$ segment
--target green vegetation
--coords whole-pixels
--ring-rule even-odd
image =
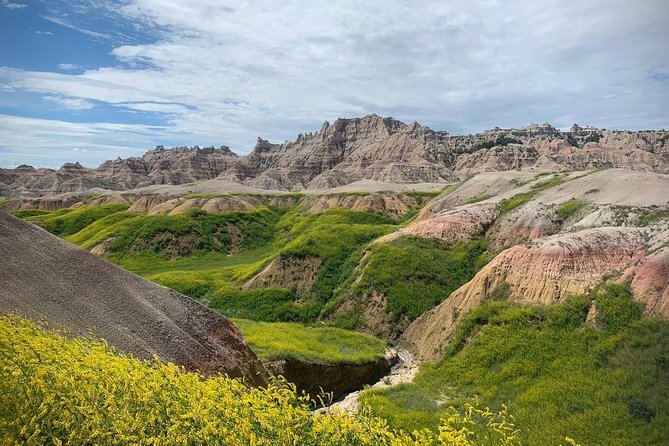
[[[115,253],[152,252],[173,258],[190,256],[198,252],[215,252],[228,254],[256,248],[270,243],[274,236],[274,226],[281,216],[281,211],[263,207],[251,211],[208,214],[197,208],[176,216],[159,215],[149,216],[142,214],[123,213],[112,215],[85,229],[67,240],[86,248],[90,248],[106,240],[111,240],[106,252]]]
[[[307,324],[312,323],[317,320],[321,312],[322,305],[318,300],[312,299],[299,303],[294,289],[276,288],[263,288],[244,290],[231,286],[218,291],[210,300],[209,305],[222,313],[232,317],[252,318],[259,321],[276,322],[301,322]]]
[[[372,336],[331,327],[306,327],[302,324],[290,323],[270,323],[239,319],[233,320],[243,334],[248,344],[259,357],[264,360],[290,357],[301,360],[328,364],[347,363],[359,364],[373,361],[383,357],[385,352],[385,342]]]
[[[298,258],[317,257],[323,260],[312,288],[313,295],[321,304],[325,304],[333,297],[335,289],[351,275],[362,254],[363,248],[373,240],[392,231],[396,226],[396,222],[387,217],[367,212],[358,212],[341,209],[331,209],[325,212],[314,214],[304,214],[293,212],[277,224],[278,231],[284,231],[288,234],[283,237],[286,243],[281,250],[282,255]]]
[[[484,238],[467,243],[460,243],[449,246],[435,239],[430,240],[414,236],[405,236],[388,243],[380,243],[371,245],[362,265],[362,274],[359,280],[352,286],[351,293],[359,299],[366,298],[371,290],[375,290],[383,294],[387,300],[387,317],[390,322],[395,323],[405,317],[412,320],[441,302],[456,289],[471,279],[474,275],[488,260],[487,254],[488,240]]]
[[[504,214],[524,204],[530,200],[534,195],[532,192],[525,192],[514,195],[510,198],[502,199],[499,203],[500,213]]]
[[[529,191],[516,194],[513,197],[501,200],[499,204],[500,212],[502,214],[507,213],[516,208],[526,203],[540,192],[561,184],[569,180],[568,175],[566,174],[554,174],[551,178],[534,184],[531,187]],[[541,173],[537,177],[543,176]]]
[[[481,202],[486,200],[492,197],[492,195],[482,194],[484,195],[480,195],[472,197],[466,200],[463,204],[471,204]]]
[[[582,202],[573,198],[559,205],[555,212],[557,220],[560,222],[563,222],[583,208],[586,205]]]
[[[489,141],[479,142],[473,145],[471,151],[469,152],[473,152],[484,149],[489,149],[496,146],[505,146],[509,144],[523,144],[522,140],[504,135],[500,135],[494,140]]]
[[[25,219],[31,217],[48,215],[52,213],[51,211],[39,209],[23,209],[25,210],[20,210],[13,212],[13,215],[20,218]]]
[[[585,138],[584,143],[592,142],[597,143],[598,143],[603,136],[603,134],[596,132],[594,133],[592,133]]]
[[[31,321],[14,317],[0,316],[0,436],[3,444],[52,445],[225,445],[236,446],[249,445],[340,446],[361,445],[414,446],[443,445],[473,446],[482,444],[514,446],[519,444],[519,432],[506,412],[494,413],[472,406],[464,415],[453,410],[436,431],[416,432],[412,435],[390,430],[384,421],[365,413],[357,415],[334,413],[312,414],[308,396],[299,396],[285,380],[277,379],[265,388],[247,388],[241,381],[221,376],[205,378],[195,373],[189,373],[175,366],[118,355],[102,340],[66,337],[61,333],[42,330]]]
[[[95,206],[85,206],[75,209],[63,209],[46,214],[39,214],[24,218],[30,221],[37,222],[50,232],[61,237],[65,237],[74,234],[78,232],[100,219],[112,214],[127,210],[129,206],[125,205],[111,204],[113,205]]]
[[[105,241],[106,259],[147,278],[200,300],[229,316],[266,321],[284,321],[312,323],[318,319],[323,306],[333,297],[335,289],[352,274],[363,250],[370,241],[397,228],[399,224],[391,218],[369,212],[358,212],[342,209],[334,209],[310,215],[300,207],[277,208],[263,206],[251,211],[207,214],[198,209],[174,216],[161,215],[149,216],[139,213],[116,212],[99,219],[77,233],[65,238],[89,250]],[[279,256],[299,262],[309,258],[317,258],[322,262],[312,286],[304,296],[297,296],[295,290],[271,288],[251,290],[240,290],[240,285],[258,272],[274,258]]]
[[[663,219],[669,218],[669,210],[665,209],[659,209],[646,213],[639,218],[639,226],[647,226],[655,222],[659,221]]]
[[[499,300],[506,300],[510,296],[512,291],[511,286],[508,282],[502,282],[496,286],[491,292],[489,296],[489,299],[494,301]]]
[[[598,320],[601,330],[585,322],[591,301],[590,297],[576,297],[550,307],[523,306],[502,300],[485,302],[462,318],[450,348],[441,361],[423,366],[414,383],[383,390],[364,391],[361,397],[363,402],[370,405],[373,414],[387,419],[392,427],[410,429],[437,425],[450,404],[460,408],[477,394],[483,404],[498,407],[507,402],[528,445],[558,444],[567,434],[586,445],[619,445],[664,444],[669,435],[669,323],[657,319],[641,317],[641,306],[631,299],[629,290],[616,284],[592,295],[599,313]]]
[[[504,135],[500,135],[495,141],[496,145],[507,146],[505,145],[512,144],[522,144],[524,143],[520,140],[516,138],[511,137]]]

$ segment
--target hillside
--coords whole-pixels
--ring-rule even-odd
[[[66,328],[76,335],[86,335],[91,330],[120,351],[141,358],[151,359],[156,354],[160,359],[208,374],[226,373],[231,376],[242,377],[250,384],[266,383],[267,373],[245,342],[240,332],[228,319],[179,293],[147,281],[52,235],[36,226],[0,211],[0,256],[4,259],[1,273],[0,308],[1,313],[16,312],[36,320],[46,318],[50,326]]]
[[[661,444],[666,435],[666,414],[669,299],[669,213],[668,174],[626,169],[554,171],[528,167],[521,169],[481,172],[427,191],[354,191],[361,184],[389,184],[366,179],[340,188],[292,193],[238,189],[208,192],[216,180],[127,192],[10,199],[3,204],[6,210],[147,279],[185,294],[236,321],[249,344],[272,372],[284,376],[314,397],[325,382],[337,397],[358,389],[355,399],[388,422],[391,429],[434,429],[455,410],[463,411],[477,401],[495,411],[510,411],[523,433],[523,445],[558,444],[568,435],[582,444]],[[381,357],[386,344],[394,345],[421,367],[405,371],[414,382],[394,385],[392,375],[383,376],[394,359]],[[359,389],[378,380],[372,389]]]
[[[367,181],[388,185],[427,184],[452,182],[476,173],[492,171],[509,171],[526,168],[538,170],[571,171],[604,168],[620,168],[669,174],[669,131],[611,131],[574,125],[568,132],[559,131],[548,124],[534,125],[519,129],[494,129],[472,135],[453,135],[443,131],[436,131],[416,123],[406,124],[393,118],[370,115],[362,118],[338,119],[332,124],[325,122],[318,132],[298,135],[295,141],[273,144],[261,138],[247,156],[238,156],[224,146],[218,148],[182,147],[173,149],[157,148],[140,157],[106,161],[95,169],[86,168],[77,163],[67,163],[57,170],[35,168],[23,165],[13,169],[0,169],[0,197],[36,197],[49,195],[93,193],[136,190],[147,192],[163,185],[179,185],[206,180],[217,180],[210,184],[211,192],[236,190],[242,192],[265,190],[285,191],[322,190]]]

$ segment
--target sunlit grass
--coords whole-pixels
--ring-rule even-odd
[[[495,407],[508,403],[529,445],[557,444],[567,434],[585,445],[622,445],[661,444],[669,437],[669,323],[656,319],[642,318],[640,305],[631,300],[629,291],[612,285],[608,290],[597,295],[596,299],[600,314],[598,323],[605,328],[598,330],[584,321],[591,301],[586,297],[579,297],[551,307],[525,306],[502,301],[487,302],[464,317],[448,352],[441,361],[423,366],[414,383],[386,390],[363,392],[362,400],[371,405],[373,413],[386,419],[396,428],[410,429],[437,425],[449,404],[460,406],[477,394],[483,403]]]
[[[376,360],[384,356],[385,348],[385,342],[375,337],[355,332],[329,327],[311,327],[293,323],[274,323],[260,322],[242,319],[234,319],[235,323],[243,334],[247,342],[257,355],[264,360],[290,357],[307,361],[331,364],[344,363],[360,364]]]

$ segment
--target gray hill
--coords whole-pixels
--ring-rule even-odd
[[[238,329],[225,317],[183,295],[148,281],[54,236],[31,224],[0,211],[0,313],[17,312],[33,319],[46,318],[50,326],[67,328],[74,334],[87,335],[91,330],[122,352],[130,353],[137,357],[149,359],[156,355],[163,361],[168,361],[207,374],[226,373],[234,377],[243,377],[247,383],[254,385],[265,383],[267,372],[247,345]]]

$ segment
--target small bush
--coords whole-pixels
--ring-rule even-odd
[[[555,212],[557,220],[560,222],[563,222],[575,214],[584,207],[584,203],[578,200],[572,198],[558,206]]]

